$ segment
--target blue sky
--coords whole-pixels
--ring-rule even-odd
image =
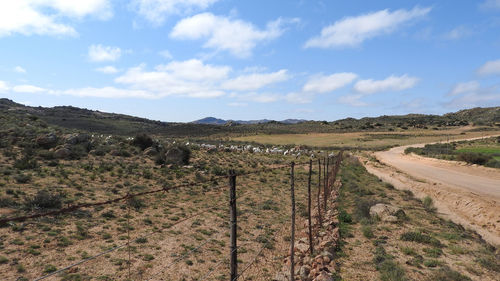
[[[320,120],[334,120],[342,118],[414,113],[440,114],[470,107],[500,106],[500,0],[462,1],[370,1],[356,0],[307,1],[151,0],[23,0],[0,2],[0,96],[33,106],[70,105],[103,111],[129,114],[164,121],[190,121],[208,116],[230,119],[277,119],[298,118]]]

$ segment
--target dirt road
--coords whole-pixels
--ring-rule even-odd
[[[414,155],[407,155],[403,152],[408,146],[394,148],[388,151],[373,153],[379,162],[373,161],[365,161],[365,165],[368,171],[385,181],[392,183],[397,189],[408,189],[414,192],[417,197],[429,196],[433,199],[438,210],[446,217],[476,231],[487,241],[495,245],[500,245],[500,170],[491,168],[467,165],[454,161],[447,161],[422,157]],[[424,146],[420,144],[411,146]]]

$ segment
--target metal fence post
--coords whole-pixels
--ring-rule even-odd
[[[291,232],[290,253],[290,263],[291,261],[290,270],[290,281],[294,281],[294,254],[295,232],[295,204],[294,183],[294,168],[295,164],[293,161],[291,164],[291,175],[290,173],[291,181],[291,221]]]
[[[311,257],[313,254],[313,249],[312,230],[311,210],[311,184],[312,164],[312,158],[309,162],[309,166],[308,185],[308,217],[309,237],[310,251]]]
[[[322,222],[321,211],[321,204],[320,200],[321,186],[321,161],[319,157],[318,159],[318,185],[317,198],[317,202],[318,216],[320,227],[324,224]]]
[[[234,170],[229,170],[230,206],[230,240],[231,244],[230,251],[231,280],[232,281],[237,280],[237,219],[236,196],[236,176]]]

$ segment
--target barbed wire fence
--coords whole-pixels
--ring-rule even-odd
[[[295,162],[239,173],[231,169],[227,175],[204,180],[169,186],[137,193],[128,193],[123,196],[108,200],[70,205],[60,209],[14,217],[0,218],[0,225],[8,225],[14,222],[21,222],[59,216],[76,212],[80,210],[116,204],[125,202],[126,214],[126,242],[109,248],[32,280],[44,280],[58,276],[80,266],[84,266],[92,261],[116,251],[126,250],[126,266],[122,275],[128,280],[172,280],[163,276],[182,261],[193,255],[202,252],[206,246],[214,243],[221,246],[214,237],[205,239],[164,265],[155,273],[144,279],[143,274],[133,273],[132,245],[158,234],[166,234],[160,228],[131,238],[131,203],[135,198],[194,187],[220,179],[225,179],[228,183],[217,184],[214,188],[220,192],[225,193],[224,187],[229,187],[229,203],[221,198],[220,203],[198,211],[170,224],[165,230],[171,229],[193,219],[207,214],[212,210],[217,210],[229,205],[230,220],[226,222],[228,233],[220,234],[222,240],[228,235],[229,243],[228,256],[217,261],[206,272],[202,272],[196,280],[209,280],[213,274],[219,272],[229,276],[231,281],[244,280],[244,276],[250,272],[253,267],[260,262],[279,262],[282,266],[282,259],[276,258],[290,256],[290,280],[294,280],[295,270],[294,254],[295,248],[296,214],[296,191],[302,194],[299,202],[306,202],[307,208],[307,222],[304,227],[298,230],[307,230],[310,255],[314,253],[314,238],[319,230],[313,228],[311,211],[315,202],[317,211],[316,225],[321,227],[323,220],[321,211],[326,214],[330,191],[335,181],[342,159],[342,151],[334,156],[328,155],[317,161],[317,170],[314,168],[316,161]],[[245,184],[237,185],[237,180],[252,175],[258,175],[284,169],[290,169],[290,189],[282,186],[278,189],[281,200],[287,201],[287,197],[290,196],[289,207],[289,212],[284,208],[277,210],[285,213],[289,223],[283,223],[278,229],[270,227],[261,229],[257,237],[268,236],[259,248],[253,249],[252,254],[245,263],[237,257],[241,254],[249,255],[244,246],[253,245],[250,241],[238,246],[240,226],[237,219],[241,214],[237,205],[249,195],[259,190],[249,188],[241,189]],[[280,235],[285,242],[284,236],[289,230],[290,236],[290,245],[289,252],[282,249],[277,254],[271,245]],[[297,181],[295,167],[303,167],[305,171],[305,179]],[[313,172],[318,173],[317,185],[311,185],[311,181]],[[241,270],[237,270],[240,263],[242,264]],[[259,274],[269,274],[269,272],[260,272]],[[228,269],[223,269],[223,264]],[[262,271],[262,268],[256,270]]]

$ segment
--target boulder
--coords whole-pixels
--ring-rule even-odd
[[[46,148],[50,148],[56,146],[58,141],[58,136],[53,133],[49,133],[44,135],[39,136],[36,138],[36,142],[38,146]]]
[[[68,148],[62,147],[57,149],[56,149],[54,153],[54,157],[55,157],[59,159],[65,159],[69,157],[71,153],[71,152]]]
[[[402,211],[401,209],[391,205],[379,203],[380,204],[373,205],[370,209],[369,213],[372,218],[378,218],[383,221],[391,222],[395,222],[399,219],[394,215],[397,213]]]
[[[323,271],[321,271],[319,275],[313,280],[316,281],[334,281],[333,277],[328,274],[327,272]]]
[[[158,152],[156,149],[157,148],[151,147],[147,147],[149,148],[146,148],[143,152],[144,155],[149,156],[154,156],[159,153]]]
[[[90,141],[90,136],[87,134],[83,134],[69,134],[64,136],[64,140],[66,144],[75,145],[80,143],[84,143]]]

